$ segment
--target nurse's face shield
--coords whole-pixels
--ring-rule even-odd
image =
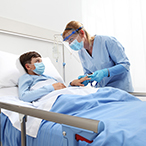
[[[68,42],[70,44],[76,37],[79,30],[82,29],[83,25],[82,27],[79,27],[79,28],[75,30],[73,29],[71,28],[67,28],[64,30],[73,30],[75,31],[73,31],[70,32],[70,31],[66,34],[70,34],[68,35],[62,40]]]
[[[77,38],[78,34],[77,31],[74,35],[73,33],[66,41],[63,42],[68,42],[66,43],[70,44]],[[66,33],[69,34],[70,34],[70,32]]]

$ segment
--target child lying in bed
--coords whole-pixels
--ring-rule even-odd
[[[39,53],[32,51],[34,52],[28,52],[21,55],[19,59],[21,64],[25,70],[26,72],[26,74],[25,74],[19,78],[18,89],[19,87],[19,98],[24,101],[30,102],[34,101],[51,92],[55,90],[66,88],[66,86],[62,83],[59,82],[55,79],[53,77],[47,76],[43,74],[45,67],[42,61],[41,56]],[[71,86],[84,86],[84,84],[82,84],[82,82],[90,79],[87,77],[83,77],[85,78],[77,79],[71,82]],[[45,83],[47,84],[43,86],[36,90],[33,90],[30,88],[37,84],[36,83],[40,82],[41,81],[47,82]]]

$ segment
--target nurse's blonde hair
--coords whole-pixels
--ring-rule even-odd
[[[93,40],[94,40],[95,36],[91,37],[87,31],[85,29],[81,23],[77,21],[70,21],[66,26],[64,31],[62,35],[63,39],[65,38],[65,34],[69,32],[71,28],[72,29],[74,29],[72,31],[77,29],[81,27],[83,28],[80,28],[84,31],[86,36],[89,43],[89,45],[91,45]],[[76,32],[79,33],[79,32],[80,31]]]

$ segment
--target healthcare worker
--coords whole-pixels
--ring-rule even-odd
[[[82,24],[76,21],[72,21],[67,24],[65,29],[62,35],[63,36],[63,40],[68,42],[70,46],[70,48],[78,52],[83,68],[84,72],[84,75],[78,77],[78,79],[88,76],[91,80],[84,81],[83,84],[86,86],[90,81],[92,86],[93,81],[95,81],[96,82],[95,87],[103,87],[108,86],[118,88],[124,90],[128,92],[132,92],[133,90],[131,77],[130,72],[130,64],[125,52],[124,48],[116,38],[107,36],[97,35],[90,37],[90,36],[84,28]]]

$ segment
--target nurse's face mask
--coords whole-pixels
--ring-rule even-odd
[[[79,35],[79,33],[76,33],[81,29],[83,28],[81,27],[77,29],[76,30],[71,32],[70,34],[69,32],[69,35],[65,37],[63,41],[65,41],[69,43],[70,48],[76,51],[77,51],[83,48],[84,46],[84,44],[82,40],[79,42],[80,41],[77,41],[81,39]],[[66,28],[66,30],[72,30],[72,28]]]
[[[69,44],[70,48],[76,51],[80,50],[84,47],[83,42],[84,41],[78,42],[77,37],[78,39],[79,35]]]

